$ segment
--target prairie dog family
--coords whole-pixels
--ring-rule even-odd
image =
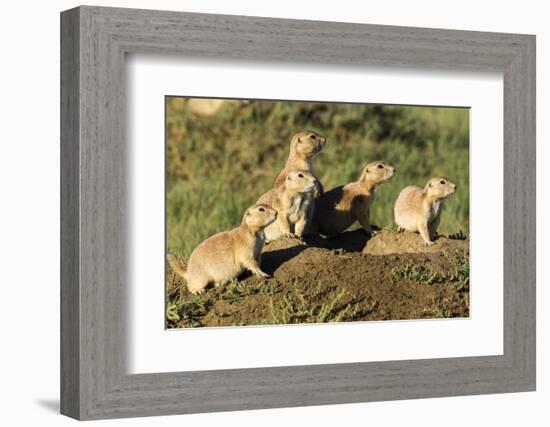
[[[344,231],[357,220],[367,233],[371,235],[375,233],[369,223],[369,212],[376,195],[376,187],[392,177],[396,171],[394,167],[382,161],[377,161],[368,164],[362,172],[358,180],[333,189],[325,193],[317,202],[314,217],[314,225],[323,235],[333,236]]]
[[[322,185],[313,170],[312,159],[325,147],[326,139],[315,132],[305,131],[295,134],[291,139],[289,155],[284,168],[274,181],[273,188],[262,195],[245,213],[239,226],[231,230],[215,234],[198,245],[191,254],[187,269],[173,256],[168,255],[168,261],[174,271],[185,278],[190,293],[202,293],[210,283],[221,284],[235,278],[246,269],[261,277],[269,277],[261,268],[261,255],[264,244],[282,237],[302,237],[306,232],[317,231],[328,237],[341,233],[357,221],[370,236],[375,233],[370,223],[369,213],[376,196],[377,187],[395,175],[395,167],[383,161],[377,161],[367,164],[356,181],[335,188],[325,193]],[[443,200],[456,191],[457,185],[445,177],[433,177],[424,188],[409,185],[401,191],[394,205],[394,219],[400,230],[419,232],[427,245],[431,246],[437,235]]]
[[[229,231],[221,232],[210,237],[197,246],[192,252],[186,269],[172,256],[168,255],[168,261],[174,271],[180,275],[186,280],[189,291],[195,294],[204,292],[205,288],[211,283],[218,285],[227,282],[236,277],[246,269],[261,277],[268,277],[270,276],[261,270],[261,251],[265,241],[264,229],[277,219],[277,211],[266,204],[256,204],[247,209],[239,226]]]
[[[274,189],[270,190],[260,197],[256,203],[262,203],[267,204],[274,208],[278,214],[276,221],[265,228],[265,242],[267,243],[284,236],[288,237],[294,235],[300,238],[304,231],[308,218],[308,213],[309,207],[313,200],[315,187],[317,179],[310,172],[303,170],[298,170],[289,172],[281,185]]]
[[[457,188],[456,184],[446,177],[433,177],[428,182],[424,188],[416,186],[408,186],[401,191],[396,201],[394,208],[394,219],[398,227],[398,231],[404,231],[419,232],[426,245],[430,246],[434,245],[433,241],[437,235],[437,231],[443,206],[443,200],[455,192]]]

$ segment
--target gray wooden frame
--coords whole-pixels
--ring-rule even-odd
[[[90,7],[84,6],[61,13],[61,412],[78,420],[299,406],[475,394],[529,391],[535,389],[535,36],[446,30],[140,10]],[[397,361],[128,375],[125,369],[126,332],[124,295],[127,275],[126,176],[124,54],[137,52],[238,59],[254,59],[326,64],[411,66],[453,70],[490,70],[504,73],[504,355],[496,356]]]

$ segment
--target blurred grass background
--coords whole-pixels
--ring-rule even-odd
[[[209,115],[194,113],[187,98],[166,97],[167,231],[167,251],[186,260],[198,243],[215,233],[237,226],[245,210],[270,188],[275,178],[285,164],[292,135],[300,130],[313,130],[327,137],[327,145],[314,161],[314,168],[326,191],[357,179],[363,167],[371,161],[384,160],[396,167],[396,175],[379,188],[371,213],[371,224],[396,229],[393,220],[393,205],[400,190],[407,185],[423,186],[431,176],[444,175],[457,182],[459,190],[446,201],[439,230],[440,234],[469,233],[469,110],[465,108],[449,108],[273,101],[226,102],[214,113]]]

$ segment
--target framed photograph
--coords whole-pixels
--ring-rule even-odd
[[[535,390],[535,36],[527,35],[351,24],[82,6],[61,13],[61,413],[81,420],[345,403]]]

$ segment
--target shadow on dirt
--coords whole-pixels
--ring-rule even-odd
[[[303,250],[307,249],[307,246],[300,245],[285,248],[269,250],[268,252],[264,252],[262,259],[262,269],[267,273],[272,276],[279,268],[283,264],[300,254]]]
[[[282,239],[272,242],[265,246],[262,262],[262,269],[268,274],[273,275],[279,268],[279,267],[295,257],[308,248],[316,248],[332,250],[341,250],[347,252],[361,252],[370,238],[363,230],[355,230],[343,233],[336,237],[330,238],[324,238],[317,234],[312,234],[305,237],[303,243],[290,239]]]

